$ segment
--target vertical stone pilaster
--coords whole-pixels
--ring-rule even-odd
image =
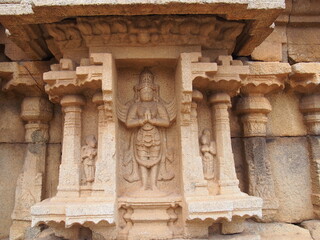
[[[61,104],[63,108],[63,112],[65,113],[64,120],[63,134],[62,157],[59,173],[59,182],[57,196],[60,197],[78,197],[79,195],[80,181],[79,170],[81,155],[81,113],[82,111],[81,106],[85,104],[85,100],[81,96],[75,95],[65,95],[61,100]]]
[[[234,160],[232,149],[229,117],[228,108],[231,106],[230,97],[227,93],[216,93],[211,96],[209,100],[212,105],[213,126],[215,138],[215,140],[218,144],[217,145],[217,161],[218,159],[217,168],[217,179],[219,186],[219,194],[237,194],[241,193],[239,187],[239,181],[236,176]]]
[[[303,96],[300,102],[300,110],[304,115],[304,121],[307,127],[308,133],[309,135],[308,140],[310,148],[310,159],[311,157],[310,165],[312,184],[312,202],[314,206],[314,211],[317,216],[320,217],[320,135],[320,94],[314,94],[310,95]]]
[[[10,239],[17,239],[23,237],[27,227],[31,225],[31,218],[30,207],[43,200],[43,190],[46,160],[47,143],[49,139],[49,132],[48,134],[49,127],[48,123],[52,117],[52,106],[48,100],[40,97],[25,97],[22,103],[21,110],[21,118],[28,123],[25,124],[26,133],[25,131],[25,142],[28,144],[25,155],[23,171],[19,176],[17,183],[14,209],[12,215],[13,223],[10,229]]]
[[[249,186],[248,191],[249,195],[261,197],[263,200],[263,220],[270,222],[276,213],[279,206],[279,203],[275,193],[274,183],[271,170],[270,161],[267,156],[266,133],[267,115],[271,110],[271,106],[267,98],[265,98],[263,94],[254,93],[256,94],[248,94],[238,102],[237,110],[241,115],[241,120],[243,124],[244,137],[243,141],[244,143],[245,157],[248,167]]]
[[[300,101],[300,110],[304,116],[304,121],[307,128],[309,144],[310,158],[310,167],[312,186],[312,202],[315,214],[320,218],[320,138],[319,140],[320,132],[320,93],[319,89],[320,81],[320,63],[297,63],[292,66],[292,73],[290,77],[290,85],[295,92],[302,94]]]
[[[266,94],[280,90],[284,88],[284,83],[291,70],[290,66],[286,63],[248,62],[249,69],[249,73],[244,81],[240,90],[242,94],[237,106],[237,111],[240,115],[243,126],[243,137],[245,156],[246,163],[247,161],[249,185],[248,191],[249,195],[256,196],[263,199],[262,218],[263,221],[272,221],[279,207],[279,203],[275,191],[274,183],[270,161],[268,158],[266,139],[267,123],[268,119],[267,115],[271,112],[272,108],[270,103],[265,96]]]
[[[197,90],[193,90],[192,96],[191,111],[191,133],[190,140],[193,141],[191,145],[192,146],[197,146],[192,148],[192,150],[190,149],[193,153],[192,154],[192,164],[191,164],[194,171],[189,174],[195,181],[195,194],[198,195],[208,195],[208,184],[205,180],[204,176],[202,159],[201,158],[199,148],[199,131],[197,113],[197,102],[201,101],[203,98],[203,96],[201,92]]]
[[[116,172],[115,165],[115,157],[114,159],[115,151],[115,131],[114,124],[111,118],[108,118],[106,112],[102,93],[96,93],[93,98],[93,102],[97,105],[98,111],[98,156],[96,164],[96,169],[95,180],[93,186],[93,196],[102,196],[115,197],[115,182],[110,179]],[[113,182],[113,185],[108,183]]]

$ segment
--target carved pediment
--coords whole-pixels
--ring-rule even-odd
[[[110,17],[81,17],[74,19],[63,21],[59,23],[44,24],[49,34],[48,41],[53,38],[55,43],[62,52],[66,49],[71,49],[85,47],[110,46],[154,46],[165,45],[169,46],[186,45],[200,45],[206,48],[213,49],[226,49],[232,52],[234,48],[235,43],[234,39],[241,33],[245,23],[234,21],[227,21],[217,17],[205,15],[201,16],[191,16],[186,17],[178,16],[158,16]]]

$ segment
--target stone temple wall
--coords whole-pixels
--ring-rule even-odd
[[[101,1],[72,1],[68,4],[58,1],[1,1],[0,9],[0,98],[0,239],[18,240],[63,239],[258,239],[320,240],[320,149],[320,94],[320,3],[313,0],[249,1],[172,1],[122,1],[112,4]],[[152,139],[161,143],[160,150],[150,150],[148,134],[139,140],[140,125],[130,124],[129,120],[142,120],[141,114],[146,118],[167,119],[167,123],[149,123],[156,129]],[[147,167],[138,161],[140,150],[135,144],[139,141],[155,155],[165,155],[155,166]],[[145,85],[154,90],[151,108],[139,94]],[[94,158],[94,169],[84,165],[89,156]],[[132,109],[137,106],[138,110],[133,117]],[[144,67],[151,68],[151,74]]]

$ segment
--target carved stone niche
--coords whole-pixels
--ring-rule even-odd
[[[241,81],[247,74],[247,67],[227,56],[220,57],[218,63],[204,61],[200,52],[192,53],[179,53],[179,57],[147,58],[132,57],[113,59],[113,53],[91,53],[90,58],[81,60],[81,65],[77,66],[69,59],[62,59],[59,64],[51,66],[51,71],[44,73],[45,88],[51,100],[61,104],[65,113],[64,122],[62,155],[57,196],[32,206],[32,224],[46,223],[58,231],[62,229],[77,238],[76,226],[83,225],[107,239],[141,239],[208,238],[208,227],[215,222],[221,223],[226,234],[242,232],[242,221],[248,217],[261,215],[262,202],[260,198],[249,196],[239,191],[232,154],[228,108],[230,104],[230,95],[238,92]],[[197,106],[202,100],[202,94],[195,87],[198,82],[200,91],[207,89],[213,92],[208,101],[213,107],[205,109],[211,114],[213,121],[209,124],[210,134],[211,154],[214,154],[214,140],[216,147],[216,155],[208,161],[215,161],[216,169],[212,177],[204,173],[199,142],[200,135],[198,125]],[[98,118],[96,132],[87,130],[92,115]],[[86,167],[84,180],[81,184],[81,166]],[[93,101],[98,109],[94,111],[89,110]],[[88,135],[90,140],[84,141]],[[205,146],[202,153],[206,153]]]
[[[182,206],[181,180],[181,161],[179,129],[177,122],[177,84],[175,78],[175,71],[176,61],[170,60],[165,60],[157,62],[152,60],[140,61],[136,65],[133,60],[122,60],[117,65],[117,105],[116,105],[118,121],[117,148],[117,155],[118,171],[117,186],[119,197],[118,201],[121,214],[119,221],[123,226],[119,233],[119,237],[125,239],[157,238],[164,239],[175,237],[179,230],[178,219],[182,217],[175,212]]]

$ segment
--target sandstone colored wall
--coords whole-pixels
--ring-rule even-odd
[[[0,188],[0,239],[4,238],[9,236],[9,230],[12,223],[11,216],[14,207],[15,197],[15,190],[18,177],[23,169],[24,159],[27,144],[24,143],[24,124],[20,117],[20,107],[22,98],[12,94],[0,92],[0,176],[1,181]],[[45,181],[46,185],[45,197],[47,198],[55,195],[58,182],[58,171],[60,163],[61,149],[61,109],[56,107],[54,113],[54,117],[50,124],[50,142],[47,149],[47,158],[46,169],[47,173]]]
[[[298,223],[315,218],[311,201],[311,193],[312,193],[310,167],[310,157],[307,130],[299,106],[301,96],[286,88],[284,91],[266,96],[272,105],[272,110],[268,115],[266,144],[267,148],[267,157],[270,162],[276,195],[279,201],[279,208],[273,219],[274,222]],[[320,61],[320,37],[319,20],[316,20],[320,5],[314,0],[286,0],[287,10],[276,20],[274,32],[259,46],[252,52],[251,59],[259,61],[270,61],[295,63]],[[0,239],[8,237],[11,224],[11,214],[14,206],[15,190],[17,179],[23,168],[25,151],[27,146],[24,142],[24,123],[20,117],[20,107],[23,97],[8,93],[0,92],[0,230]],[[59,169],[61,158],[62,124],[63,115],[60,106],[54,105],[54,117],[50,123],[50,141],[47,148],[47,156],[45,186],[45,198],[49,198],[55,195],[57,191]],[[236,112],[236,104],[240,97],[233,97],[232,102],[232,107],[230,111],[231,137],[237,175],[242,191],[248,192],[248,167],[245,159],[244,141],[242,124]],[[280,239],[311,239],[309,232],[295,226],[282,223],[278,225],[274,223],[258,223],[250,222],[245,226],[249,232],[261,233],[261,239],[272,239],[272,234]],[[89,101],[83,110],[83,122],[85,127],[82,131],[83,140],[86,135],[94,134],[97,138],[97,113],[96,106]],[[23,52],[4,35],[4,29],[0,27],[0,45],[6,45],[5,52],[0,56],[2,61],[27,59]],[[211,114],[208,106],[205,102],[201,102],[198,107],[199,123],[199,131],[205,128],[211,128]],[[125,77],[130,78],[130,69],[122,72],[121,81],[125,82]],[[127,86],[123,83],[124,88],[119,91],[131,92],[132,86]],[[284,234],[288,233],[297,235],[285,238]],[[312,236],[315,239],[319,239],[319,235]],[[7,2],[21,2],[12,0]],[[309,224],[304,224],[306,229]]]

